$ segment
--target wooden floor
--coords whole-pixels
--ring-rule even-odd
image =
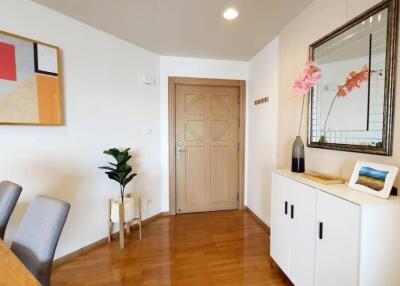
[[[143,229],[143,239],[140,241],[136,232],[129,234],[124,251],[119,250],[117,240],[80,255],[56,267],[52,277],[52,285],[158,285],[187,285],[191,286],[200,285],[225,285],[229,286],[242,285],[271,285],[275,286],[292,285],[276,266],[271,267],[269,256],[269,241],[267,231],[259,225],[255,219],[246,211],[225,211],[194,214],[190,214],[159,218],[145,225]]]

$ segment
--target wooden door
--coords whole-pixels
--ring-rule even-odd
[[[285,273],[289,276],[289,266],[291,242],[291,230],[290,207],[290,190],[291,188],[290,179],[280,175],[273,173],[272,176],[271,210],[271,256],[274,260]]]
[[[176,85],[176,180],[177,196],[176,200],[178,213],[199,212],[234,209],[238,208],[238,158],[239,89],[234,87],[199,86],[194,85]]]
[[[360,220],[360,206],[321,191],[318,192],[317,215],[317,227],[316,260],[316,273],[315,286],[354,286],[358,285],[359,250]]]
[[[291,180],[290,184],[291,192],[291,203],[290,207],[291,225],[291,237],[290,270],[289,277],[296,286],[305,286],[314,285],[315,275],[315,254],[316,232],[316,213],[317,191],[316,189],[307,185]]]

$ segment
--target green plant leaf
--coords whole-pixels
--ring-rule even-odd
[[[102,153],[109,155],[110,155],[116,159],[117,161],[117,156],[119,155],[120,151],[118,149],[114,148],[108,150],[106,150]]]
[[[103,151],[104,154],[113,155],[111,156],[117,155],[121,152],[116,148],[114,148],[107,150]]]
[[[126,164],[131,158],[131,156],[127,155],[129,156],[120,156],[118,160],[118,163],[124,165],[122,164]]]
[[[106,166],[101,166],[103,167],[98,167],[99,169],[103,169],[108,170],[115,171],[116,169]]]
[[[127,164],[123,164],[123,165],[118,166],[117,171],[125,171],[129,173],[131,170],[132,172],[132,168],[131,166]]]
[[[135,173],[133,174],[132,174],[128,177],[124,179],[123,184],[124,188],[137,174]]]
[[[118,176],[111,172],[106,172],[106,173],[111,180],[116,180],[114,181],[120,182],[120,180]]]

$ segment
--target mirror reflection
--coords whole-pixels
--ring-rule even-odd
[[[385,75],[385,69],[388,17],[388,9],[386,8],[373,15],[333,38],[312,49],[314,61],[323,72],[323,76],[311,95],[310,141],[320,143],[348,144],[365,146],[382,147],[384,133]]]

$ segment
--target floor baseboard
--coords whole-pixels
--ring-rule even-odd
[[[81,248],[77,250],[63,256],[53,261],[53,267],[57,267],[67,261],[77,256],[92,250],[105,244],[108,243],[108,237],[105,237],[88,245]],[[151,222],[161,217],[170,215],[169,212],[161,212],[142,221],[142,226]],[[119,232],[115,232],[114,234],[113,232],[112,238],[118,238]],[[133,225],[133,231],[137,231],[137,225]]]
[[[267,231],[268,235],[270,235],[270,227],[255,214],[251,209],[246,206],[244,208],[245,212],[246,211],[255,219],[260,226]]]

